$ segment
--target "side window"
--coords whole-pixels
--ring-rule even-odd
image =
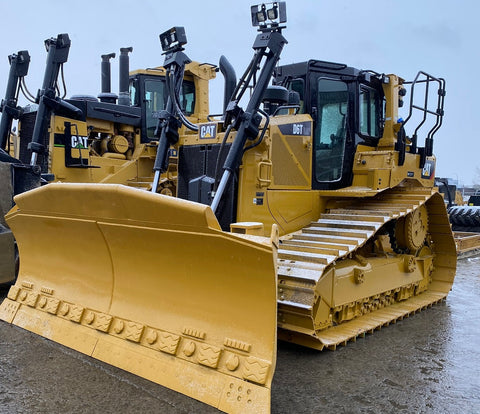
[[[137,83],[136,79],[130,79],[129,86],[129,92],[130,100],[130,104],[134,106],[138,106],[137,87]]]
[[[362,85],[360,91],[359,114],[359,131],[360,135],[369,137],[380,138],[382,133],[383,103],[382,99],[377,91]]]
[[[186,116],[190,116],[194,113],[195,105],[195,87],[193,82],[185,81],[182,84],[182,90],[180,94],[180,104],[182,109]]]
[[[145,96],[144,96],[146,115],[146,119],[147,137],[153,139],[154,137],[154,133],[157,126],[158,120],[156,113],[161,110],[165,109],[165,82],[162,80],[145,80]]]
[[[337,181],[342,178],[342,174],[345,144],[347,132],[348,93],[347,84],[342,81],[327,79],[318,79],[317,115],[317,122],[315,134],[315,177],[318,182],[326,182]]]

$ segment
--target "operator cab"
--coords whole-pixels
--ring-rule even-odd
[[[284,86],[289,90],[297,92],[300,97],[300,113],[309,113],[314,121],[313,144],[314,142],[313,161],[312,188],[328,190],[343,188],[351,185],[353,176],[352,169],[354,156],[357,144],[376,146],[383,133],[385,106],[385,100],[382,84],[383,76],[369,71],[362,71],[342,64],[313,60],[306,62],[282,66],[275,69],[275,84]]]
[[[142,130],[141,142],[148,142],[158,139],[153,136],[158,124],[158,115],[160,111],[165,109],[168,97],[166,90],[165,73],[163,70],[157,69],[155,74],[155,69],[149,69],[146,71],[140,71],[130,76],[129,90],[131,105],[136,106],[141,108],[143,114],[141,132]],[[183,111],[186,116],[190,116],[194,113],[195,107],[195,86],[193,81],[185,80],[184,79],[180,93],[180,103]]]

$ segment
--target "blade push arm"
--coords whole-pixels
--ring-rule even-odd
[[[18,91],[20,80],[27,75],[30,61],[30,57],[28,51],[19,51],[18,54],[9,55],[10,68],[5,98],[0,105],[0,110],[2,113],[0,124],[0,148],[6,150],[13,119],[18,119],[22,113],[22,108],[17,106]]]
[[[32,155],[30,165],[36,165],[38,154],[43,152],[45,149],[42,143],[42,138],[46,132],[47,128],[52,112],[63,111],[73,117],[79,117],[83,113],[79,109],[56,96],[56,89],[58,76],[62,65],[67,61],[71,42],[70,41],[68,34],[59,34],[56,39],[52,38],[45,41],[45,45],[48,52],[46,68],[42,88],[39,92],[37,99],[39,105],[33,133],[32,139],[27,148],[32,151]]]
[[[212,210],[216,212],[224,192],[234,171],[238,168],[241,162],[244,147],[247,139],[253,139],[258,135],[261,118],[258,112],[264,94],[272,77],[273,71],[280,57],[283,47],[287,42],[280,32],[282,28],[277,25],[263,26],[262,25],[253,46],[255,53],[250,64],[241,80],[227,109],[226,118],[226,124],[234,118],[234,126],[237,130],[236,136],[230,149],[223,167],[223,174],[211,206]],[[265,61],[245,111],[238,107],[238,103],[250,80],[255,74],[263,57],[265,57]]]
[[[183,51],[183,46],[186,42],[185,32],[183,27],[175,27],[159,35],[160,39],[165,55],[164,67],[166,68],[166,87],[168,95],[167,103],[165,109],[159,113],[159,119],[155,135],[159,140],[154,167],[154,180],[151,191],[156,193],[161,174],[167,171],[168,167],[168,149],[177,142],[179,137],[178,130],[183,123],[176,117],[181,115],[181,110],[177,103],[177,97],[182,86],[184,73],[185,65],[191,61]]]

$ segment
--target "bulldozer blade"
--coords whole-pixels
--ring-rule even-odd
[[[100,360],[187,395],[226,412],[269,412],[271,384],[276,361],[276,243],[274,239],[223,232],[209,206],[118,185],[104,184],[50,184],[15,197],[16,205],[6,217],[17,239],[21,261],[18,279],[0,307],[1,319]]]

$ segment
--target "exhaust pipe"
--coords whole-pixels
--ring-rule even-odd
[[[102,60],[101,65],[101,92],[104,93],[110,93],[111,91],[111,67],[110,60],[111,58],[115,58],[116,54],[115,53],[111,53],[109,54],[103,55],[101,56]]]
[[[223,113],[225,113],[227,107],[231,99],[236,87],[237,81],[235,71],[233,67],[226,57],[222,55],[219,62],[219,67],[225,80],[224,95],[224,102]]]
[[[116,54],[114,52],[109,54],[101,55],[102,60],[101,63],[101,92],[98,96],[101,102],[116,103],[118,96],[115,94],[111,93],[111,66],[110,59],[115,58]]]
[[[118,104],[130,106],[129,87],[129,53],[133,51],[133,47],[126,48],[120,48],[119,67],[119,93]]]

